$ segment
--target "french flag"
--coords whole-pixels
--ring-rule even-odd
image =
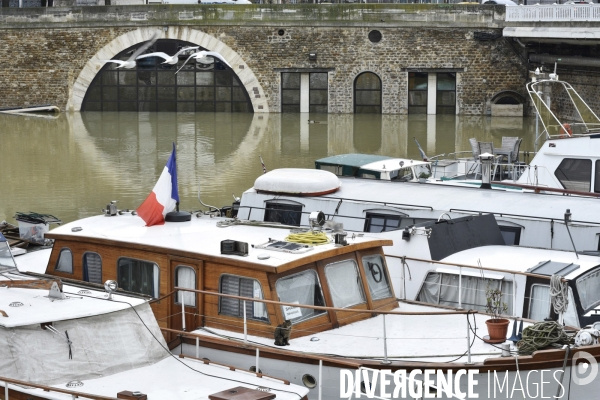
[[[177,178],[176,163],[176,152],[175,143],[173,143],[173,148],[172,153],[154,188],[145,201],[137,208],[137,214],[145,221],[146,226],[161,225],[165,223],[165,216],[168,212],[173,211],[179,202]]]

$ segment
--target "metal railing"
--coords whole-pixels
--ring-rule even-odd
[[[33,383],[26,381],[19,380],[5,377],[0,377],[0,385],[4,385],[4,399],[9,400],[9,384],[17,385],[22,387],[26,387],[42,389],[46,392],[53,392],[71,395],[72,399],[81,398],[95,400],[119,400],[115,397],[110,397],[85,393],[71,390],[58,388],[50,386]],[[11,389],[14,391],[18,391],[19,390]],[[13,399],[17,399],[16,395]]]
[[[600,4],[564,4],[542,5],[538,4],[534,5],[506,7],[506,15],[505,20],[509,22],[534,21],[556,22],[567,21],[600,21]]]
[[[468,359],[467,363],[471,365],[471,329],[468,314],[474,314],[479,313],[475,310],[457,310],[435,311],[416,312],[404,311],[391,311],[367,309],[337,308],[339,307],[317,306],[295,303],[291,303],[227,294],[202,290],[179,287],[175,287],[173,291],[160,299],[173,295],[178,291],[186,291],[201,294],[241,300],[243,302],[242,309],[244,310],[243,327],[244,336],[243,338],[244,344],[249,344],[247,334],[246,301],[256,302],[281,306],[288,306],[315,310],[365,314],[381,314],[383,319],[383,340],[384,356],[381,364],[387,364],[391,363],[388,359],[387,346],[386,315],[423,316],[446,315],[467,315],[467,350],[464,352]],[[196,340],[196,355],[199,355],[199,340]],[[182,309],[182,319],[185,319],[185,310]]]

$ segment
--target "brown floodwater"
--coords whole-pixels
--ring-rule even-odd
[[[14,212],[32,211],[52,214],[66,222],[100,213],[109,201],[116,200],[120,209],[133,209],[140,205],[152,189],[171,152],[172,141],[176,143],[181,210],[202,209],[197,200],[198,188],[203,202],[221,207],[232,202],[232,193],[239,197],[262,172],[259,156],[263,158],[266,168],[296,167],[313,168],[316,159],[332,155],[348,153],[364,153],[420,159],[415,137],[428,156],[459,151],[470,151],[469,138],[493,142],[495,146],[500,146],[502,136],[518,136],[523,138],[521,150],[534,150],[535,120],[526,118],[468,116],[288,114],[169,113],[62,113],[55,117],[20,116],[0,114],[0,221],[14,222]]]

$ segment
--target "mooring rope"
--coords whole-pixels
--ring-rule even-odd
[[[306,231],[308,232],[296,233],[292,233],[288,235],[285,239],[285,241],[304,244],[317,245],[325,244],[330,243],[330,240],[324,232],[320,232]]]
[[[568,286],[567,282],[563,281],[563,277],[559,275],[552,275],[550,283],[550,292],[552,305],[555,313],[559,315],[564,314],[567,310],[569,301],[568,298]]]
[[[531,326],[525,328],[522,333],[522,338],[517,344],[518,350],[520,355],[530,355],[535,351],[557,343],[558,345],[573,344],[573,338],[566,333],[562,325],[561,325],[555,321],[546,321],[544,322],[539,322]]]

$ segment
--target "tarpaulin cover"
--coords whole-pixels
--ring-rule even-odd
[[[92,379],[155,363],[170,355],[160,346],[166,346],[162,335],[149,305],[145,303],[136,307],[137,314],[132,308],[98,316],[55,322],[51,325],[61,334],[54,333],[38,324],[12,328],[0,329],[0,376],[22,380],[40,384],[57,384],[73,380]],[[69,346],[64,334],[67,330],[71,345],[72,360],[69,356]]]

